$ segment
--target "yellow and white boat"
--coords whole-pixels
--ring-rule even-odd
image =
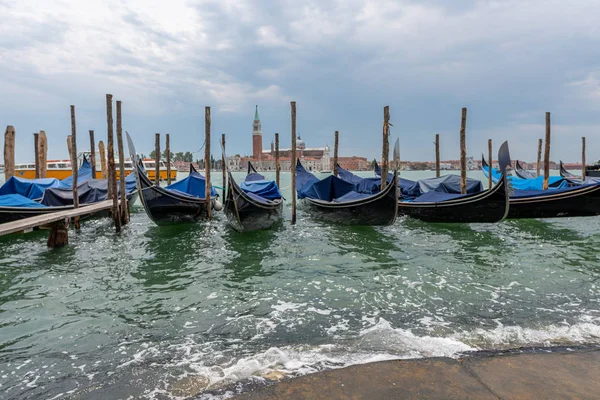
[[[55,178],[61,180],[71,176],[72,174],[72,169],[70,160],[47,160],[47,171],[46,178]],[[35,179],[35,163],[21,163],[15,165],[15,176],[28,179]],[[144,159],[142,162],[150,180],[154,181],[156,175],[155,170],[155,160],[151,159]],[[160,168],[159,170],[160,180],[167,181],[167,170],[165,161],[160,161]],[[124,164],[125,177],[133,172],[133,166],[130,159],[125,159]],[[97,153],[96,158],[96,179],[103,179],[99,155]],[[177,170],[171,162],[171,181],[175,181],[177,177]],[[78,161],[80,165],[83,159],[83,154],[90,160],[90,152],[79,153]],[[118,161],[118,156],[114,156],[117,164],[116,176],[118,180],[120,176],[120,171]]]

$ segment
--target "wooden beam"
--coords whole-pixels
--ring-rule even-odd
[[[435,163],[436,177],[440,177],[440,149],[439,147],[440,143],[439,138],[439,134],[436,134],[435,139]]]
[[[40,130],[39,134],[38,149],[40,160],[40,178],[47,178],[47,152],[48,148],[47,141],[47,137],[44,130]]]
[[[114,155],[114,137],[113,133],[114,127],[113,115],[112,96],[111,94],[106,94],[107,125],[108,160],[108,166],[107,171],[109,178],[108,182],[112,201],[112,206],[111,211],[115,226],[116,232],[121,232],[121,219],[119,213],[119,205],[116,178],[116,169]]]
[[[211,197],[210,170],[211,166],[210,149],[210,138],[211,118],[210,107],[206,106],[205,109],[205,176],[206,180],[205,189],[206,211],[207,219],[210,220],[211,218]]]
[[[167,132],[166,137],[166,142],[165,146],[166,160],[167,182],[167,186],[171,184],[171,172],[170,145],[170,136]]]
[[[4,167],[5,181],[14,176],[15,172],[15,135],[16,135],[14,127],[9,125],[6,129],[4,139]]]
[[[382,163],[381,170],[382,168],[381,180],[381,191],[386,187],[388,175],[389,167],[389,121],[390,117],[389,110],[389,106],[385,106],[384,109],[383,135],[382,150]]]
[[[338,177],[338,156],[339,136],[339,132],[335,130],[334,145],[334,153],[333,168],[333,172],[334,176]]]
[[[466,195],[466,128],[467,108],[462,108],[461,122],[460,135],[460,157],[461,179],[461,193]]]
[[[40,169],[39,148],[39,133],[34,133],[34,148],[35,168],[35,179],[39,179],[40,177]]]
[[[488,139],[488,163],[489,167],[488,176],[488,189],[491,189],[493,184],[492,180],[492,176],[491,169],[493,167],[492,148],[492,139]]]
[[[119,179],[120,187],[119,185],[120,202],[119,213],[120,211],[121,224],[123,225],[128,223],[128,209],[125,176],[125,170],[124,165],[125,161],[123,141],[122,130],[122,101],[116,101],[116,107],[117,121],[116,130],[117,144],[119,159]]]
[[[550,112],[546,112],[545,119],[546,128],[545,139],[544,162],[544,173],[543,186],[543,190],[547,190],[548,188],[550,156],[551,134],[551,123]]]
[[[156,186],[160,186],[160,160],[161,156],[160,151],[160,133],[156,133],[155,136],[155,184]]]
[[[71,154],[72,176],[72,180],[73,202],[74,208],[79,208],[78,185],[78,173],[77,150],[76,129],[75,110],[75,106],[71,104],[70,108],[71,120]],[[79,217],[75,217],[75,225],[76,231],[80,229]]]
[[[222,189],[223,200],[224,199],[226,198],[226,178],[227,180],[226,173],[227,169],[226,164],[226,155],[225,157],[226,151],[226,140],[224,132],[221,137],[222,153]]]
[[[279,134],[275,132],[275,147],[276,177],[276,183],[279,188],[280,186],[280,165],[279,144]]]
[[[96,164],[95,149],[94,130],[89,130],[90,144],[90,161],[92,168],[92,177],[93,179],[97,179],[96,174]]]
[[[106,155],[105,146],[103,141],[99,141],[98,146],[99,150],[99,154],[101,165],[101,169],[102,179],[109,179],[107,165],[107,160]],[[109,184],[109,188],[110,190],[110,186]]]
[[[296,225],[296,166],[297,162],[296,155],[296,102],[291,100],[291,150],[292,154],[290,167],[291,169],[292,209],[292,225]]]
[[[586,177],[586,153],[585,155],[586,149],[586,138],[584,137],[582,137],[582,180],[585,181]]]
[[[541,166],[542,145],[542,138],[538,139],[538,144],[537,163],[536,165],[537,169],[537,176],[540,176]]]

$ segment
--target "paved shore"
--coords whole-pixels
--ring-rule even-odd
[[[520,352],[475,354],[461,359],[441,358],[390,361],[351,366],[346,368],[326,371],[284,381],[237,396],[238,400],[353,399],[386,400],[395,399],[600,399],[600,348],[548,352],[543,350]]]

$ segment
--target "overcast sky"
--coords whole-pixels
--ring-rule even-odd
[[[535,160],[538,140],[544,134],[544,111],[552,112],[552,160],[577,161],[581,156],[581,137],[586,135],[588,160],[600,159],[600,2],[596,0],[441,1],[431,0],[412,1],[192,0],[106,0],[102,1],[48,0],[0,0],[0,122],[15,126],[17,134],[16,161],[33,161],[33,131],[45,130],[49,139],[49,158],[67,158],[66,137],[70,132],[69,104],[76,105],[78,149],[89,149],[88,129],[95,129],[97,140],[106,140],[105,93],[123,101],[123,125],[133,135],[138,151],[148,154],[154,146],[154,133],[170,133],[172,151],[198,151],[204,140],[204,106],[212,106],[212,152],[219,155],[218,137],[226,133],[228,154],[251,154],[254,105],[258,104],[262,123],[264,148],[268,148],[275,132],[279,132],[282,148],[290,145],[290,100],[297,100],[297,128],[309,148],[333,144],[334,130],[340,130],[340,154],[381,158],[381,130],[384,104],[391,106],[392,140],[400,136],[402,160],[434,159],[434,133],[441,134],[441,158],[457,158],[461,107],[468,107],[467,153],[478,158],[492,137],[495,151],[503,140],[509,140],[513,158]]]

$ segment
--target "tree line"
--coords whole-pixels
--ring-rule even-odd
[[[192,153],[188,151],[189,152],[175,152],[177,153],[170,152],[170,161],[174,161],[193,162],[193,157]],[[166,150],[161,153],[161,157],[162,161],[167,159],[167,154]],[[155,159],[155,157],[156,153],[154,149],[150,154],[149,157],[151,159]],[[146,158],[143,156],[142,154],[142,158]]]

